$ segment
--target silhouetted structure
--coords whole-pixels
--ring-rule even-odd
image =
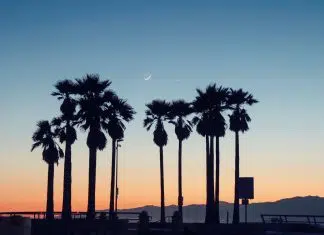
[[[115,173],[116,165],[116,149],[118,146],[116,145],[117,141],[124,138],[124,132],[125,128],[124,121],[128,122],[132,120],[135,112],[131,106],[125,100],[121,99],[115,95],[114,95],[106,106],[105,111],[107,115],[107,123],[104,128],[107,130],[109,135],[112,139],[112,152],[111,175],[110,198],[109,210],[110,212],[110,219],[112,219],[113,212],[116,212],[114,207],[115,203],[115,181],[116,171]]]
[[[77,103],[75,99],[71,97],[77,92],[75,83],[69,80],[64,80],[56,83],[55,85],[56,91],[52,93],[52,95],[63,101],[60,108],[62,115],[58,117],[53,119],[52,123],[59,138],[61,143],[65,142],[64,172],[63,193],[62,214],[62,218],[67,220],[71,219],[71,203],[72,193],[71,189],[72,183],[72,152],[71,145],[76,141],[77,137],[76,131],[74,128],[76,117],[75,115]]]
[[[31,151],[32,151],[36,148],[41,146],[43,149],[42,156],[43,154],[43,159],[48,165],[47,199],[46,210],[46,219],[54,219],[54,201],[53,197],[54,191],[54,164],[58,162],[59,158],[63,158],[64,154],[62,150],[59,146],[55,141],[56,134],[52,130],[52,128],[48,121],[39,121],[37,124],[37,128],[32,137],[34,143],[33,143]]]
[[[204,92],[203,90],[197,89],[198,94],[193,102],[193,104],[196,115],[193,120],[193,122],[197,127],[197,132],[201,135],[205,136],[206,140],[206,187],[207,191],[206,194],[207,198],[206,203],[206,216],[205,223],[213,223],[215,219],[214,190],[214,137],[217,132],[217,124],[218,124],[215,120],[219,121],[220,117],[217,117],[216,107],[218,99],[216,85],[209,85]]]
[[[190,137],[189,136],[192,131],[191,125],[192,126],[191,122],[188,120],[186,120],[186,117],[193,113],[193,109],[192,109],[191,105],[183,100],[176,100],[171,103],[171,107],[169,115],[170,120],[169,122],[173,124],[175,127],[175,133],[178,139],[178,203],[179,219],[181,223],[183,220],[183,213],[182,208],[183,204],[182,185],[182,141]]]
[[[234,202],[233,219],[233,223],[236,224],[240,222],[239,213],[239,194],[238,190],[239,170],[239,132],[243,133],[249,129],[248,124],[251,120],[251,119],[244,108],[243,109],[244,105],[252,105],[258,102],[252,95],[247,92],[244,92],[242,89],[236,90],[231,89],[230,94],[228,100],[228,104],[232,106],[233,111],[231,115],[229,115],[230,119],[230,130],[235,132],[235,189]]]
[[[89,149],[89,177],[88,200],[88,212],[87,219],[94,219],[95,209],[95,199],[96,177],[96,167],[97,149],[102,150],[105,148],[107,140],[103,131],[106,127],[107,113],[105,109],[106,106],[116,94],[112,91],[107,89],[111,83],[109,80],[100,81],[98,75],[88,74],[82,79],[77,79],[77,86],[80,97],[78,100],[79,106],[79,110],[77,114],[79,126],[85,131],[89,130],[87,140],[87,145]]]
[[[154,100],[145,106],[147,107],[146,113],[146,117],[144,121],[144,126],[148,131],[155,123],[155,129],[153,133],[154,137],[153,139],[155,144],[159,146],[160,154],[160,176],[161,196],[161,223],[165,223],[165,210],[164,187],[164,178],[163,155],[163,146],[167,145],[168,137],[166,131],[165,131],[163,122],[168,119],[168,115],[170,111],[170,104],[164,100]]]
[[[72,144],[77,140],[75,125],[88,132],[87,143],[89,150],[89,177],[87,219],[95,219],[96,157],[97,151],[105,148],[107,141],[104,131],[112,138],[112,156],[110,189],[109,218],[112,222],[116,220],[118,190],[116,180],[116,152],[118,141],[124,138],[125,123],[133,120],[135,113],[134,109],[125,100],[118,97],[114,91],[108,89],[111,84],[109,80],[100,81],[98,74],[86,74],[82,79],[58,81],[55,85],[56,91],[51,94],[63,102],[60,107],[61,115],[53,119],[51,123],[44,121],[38,122],[38,128],[33,136],[34,143],[32,149],[43,146],[43,159],[49,164],[47,198],[47,211],[46,216],[49,220],[54,218],[53,205],[53,195],[54,163],[58,163],[58,158],[65,155],[63,199],[62,210],[62,219],[67,220],[71,219],[72,151]],[[164,128],[165,120],[173,124],[178,141],[178,215],[179,221],[183,221],[182,168],[182,142],[189,137],[192,130],[192,124],[196,125],[196,129],[199,134],[205,137],[206,149],[206,210],[205,223],[220,223],[219,207],[220,171],[220,137],[224,137],[227,126],[223,113],[228,110],[233,110],[230,116],[230,130],[235,132],[235,186],[233,223],[239,223],[239,204],[237,184],[239,173],[239,132],[244,132],[249,129],[248,124],[251,120],[244,107],[259,102],[250,94],[241,89],[235,90],[211,84],[204,90],[196,89],[198,94],[192,103],[188,103],[183,100],[177,100],[170,103],[164,100],[154,100],[148,104],[144,121],[144,126],[148,131],[154,124],[153,141],[159,147],[160,157],[161,216],[160,223],[165,223],[164,165],[163,154],[163,147],[167,145],[168,136]],[[65,142],[65,154],[55,142],[54,138],[59,138],[61,143]],[[190,121],[186,119],[194,112],[196,116]],[[215,182],[214,183],[214,167],[215,169]]]

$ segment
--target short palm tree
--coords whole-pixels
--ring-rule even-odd
[[[253,95],[246,92],[241,89],[237,90],[230,89],[230,94],[228,100],[228,104],[232,106],[233,112],[229,115],[230,119],[230,130],[235,132],[235,185],[234,202],[233,219],[233,223],[237,225],[240,221],[239,212],[239,197],[238,186],[239,174],[240,170],[239,169],[240,165],[239,163],[240,159],[239,154],[239,132],[243,133],[249,130],[248,122],[252,121],[244,108],[244,106],[248,105],[250,106],[258,102],[253,96]]]
[[[192,115],[193,110],[190,103],[188,103],[183,100],[176,100],[171,103],[170,113],[169,114],[169,118],[172,120],[168,121],[173,124],[175,127],[175,133],[178,139],[178,209],[181,222],[183,221],[183,215],[182,208],[183,204],[182,185],[182,143],[185,139],[189,138],[190,134],[192,131],[192,125],[190,121],[186,119],[191,113]]]
[[[33,143],[31,151],[38,147],[42,147],[43,149],[42,156],[43,154],[43,159],[48,165],[48,173],[47,192],[46,215],[46,219],[54,219],[54,200],[53,196],[54,192],[54,164],[58,162],[60,157],[64,157],[64,154],[62,150],[59,146],[55,141],[55,134],[52,130],[51,124],[47,121],[39,121],[37,124],[37,128],[32,137]]]
[[[72,155],[72,151],[71,147],[77,138],[76,131],[74,127],[75,115],[77,103],[72,97],[76,92],[76,87],[74,83],[70,80],[64,80],[56,83],[55,85],[56,91],[52,93],[52,95],[63,101],[60,107],[61,113],[62,113],[60,117],[53,119],[52,124],[55,128],[58,135],[61,143],[65,142],[65,149],[64,172],[63,195],[62,215],[62,219],[71,219],[71,200],[72,194],[71,190],[72,180],[72,163],[71,159]]]
[[[113,96],[109,104],[107,104],[105,109],[108,122],[104,126],[112,140],[112,152],[111,175],[111,184],[110,193],[109,214],[109,218],[113,220],[113,212],[115,211],[114,204],[115,194],[114,196],[115,190],[115,179],[116,159],[116,155],[115,153],[117,140],[124,139],[124,132],[125,128],[124,122],[128,122],[133,120],[135,113],[134,109],[128,104],[126,100],[121,99],[117,96]]]
[[[170,109],[170,104],[164,100],[154,100],[145,106],[147,107],[146,113],[146,117],[144,120],[144,127],[149,131],[153,124],[155,124],[155,129],[153,133],[154,138],[153,139],[155,144],[159,147],[160,153],[160,177],[161,197],[161,223],[165,223],[165,210],[164,187],[164,178],[163,155],[163,147],[167,145],[168,137],[167,133],[164,128],[164,121],[168,120],[168,116]]]
[[[107,140],[102,128],[106,125],[107,117],[105,109],[106,105],[110,102],[113,96],[115,95],[113,91],[107,89],[111,83],[109,80],[100,81],[99,75],[91,74],[87,74],[84,78],[76,80],[78,93],[81,97],[78,101],[79,105],[79,110],[77,114],[78,123],[82,130],[86,131],[89,130],[87,140],[87,145],[89,149],[89,174],[88,197],[87,219],[94,219],[95,215],[95,199],[96,177],[96,169],[97,149],[102,150],[105,148]]]

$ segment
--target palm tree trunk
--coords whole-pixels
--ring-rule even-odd
[[[88,204],[87,215],[87,219],[94,219],[95,217],[95,199],[96,179],[96,148],[89,148],[89,176],[88,195]]]
[[[62,219],[66,220],[70,220],[71,218],[71,194],[72,174],[71,169],[72,171],[71,152],[71,145],[67,140],[66,144],[65,149],[64,172],[63,195],[62,214]]]
[[[211,196],[210,189],[210,184],[212,184],[213,183],[209,181],[211,180],[210,174],[211,176],[210,169],[210,151],[209,140],[209,136],[207,135],[205,136],[206,140],[206,210],[205,223],[208,224],[212,222],[212,201],[213,199],[209,196]]]
[[[205,136],[206,148],[206,209],[205,222],[206,224],[210,223],[210,208],[208,207],[209,205],[209,200],[210,200],[208,196],[208,189],[209,177],[208,179],[209,171],[208,167],[209,161],[209,140],[208,135]]]
[[[165,223],[165,206],[164,189],[164,175],[163,158],[163,148],[164,147],[160,146],[160,178],[161,194],[161,223]]]
[[[181,224],[183,220],[183,207],[182,209],[183,204],[182,187],[182,140],[179,140],[178,155],[178,208],[180,219]]]
[[[219,205],[219,197],[220,179],[220,159],[219,142],[219,136],[216,136],[216,160],[215,173],[216,171],[215,180],[215,208],[214,206],[215,212],[215,223],[219,224],[220,222]]]
[[[111,172],[111,178],[110,195],[109,213],[109,219],[112,220],[115,211],[114,207],[114,203],[115,195],[114,197],[115,189],[115,178],[116,160],[115,155],[116,145],[116,141],[114,138],[112,141],[112,155]]]
[[[214,136],[210,136],[210,143],[209,148],[210,146],[210,157],[209,155],[210,162],[208,167],[210,168],[209,173],[210,182],[209,189],[209,195],[210,201],[211,215],[212,223],[213,221],[215,216],[214,213],[214,176]]]
[[[239,194],[238,190],[239,190],[238,186],[239,174],[240,170],[239,172],[239,133],[237,130],[235,133],[235,189],[234,202],[233,221],[234,224],[238,224],[240,222],[239,207]]]
[[[54,163],[49,163],[48,166],[48,172],[47,197],[46,214],[46,219],[52,220],[53,218],[54,220],[54,201],[53,197],[54,191]]]

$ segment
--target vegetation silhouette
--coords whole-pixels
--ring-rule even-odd
[[[54,200],[53,196],[54,192],[54,164],[57,163],[58,165],[59,158],[63,158],[64,156],[63,150],[58,145],[55,140],[56,136],[52,129],[51,125],[48,121],[42,120],[37,123],[37,128],[32,137],[33,142],[34,142],[32,146],[31,151],[38,147],[42,147],[43,149],[42,155],[44,160],[48,165],[48,170],[47,193],[46,214],[46,218],[50,220],[54,219]]]
[[[193,119],[193,124],[197,125],[196,130],[200,135],[205,136],[206,146],[206,214],[205,223],[213,223],[214,213],[214,151],[213,136],[215,132],[213,131],[214,121],[213,119],[215,91],[215,85],[209,85],[205,91],[198,89],[196,90],[198,94],[193,102],[193,105],[196,115]]]
[[[53,119],[51,124],[54,126],[57,137],[58,136],[61,143],[65,142],[64,173],[63,191],[62,214],[62,219],[68,220],[71,219],[71,211],[72,213],[71,205],[72,191],[71,193],[72,177],[72,144],[76,141],[77,137],[76,131],[74,127],[76,119],[76,110],[77,102],[72,96],[76,94],[76,84],[70,80],[64,80],[56,83],[55,85],[56,91],[52,92],[52,96],[54,96],[63,101],[60,108],[62,115],[58,117]]]
[[[32,137],[33,143],[31,151],[40,146],[43,148],[43,159],[48,165],[48,178],[46,212],[46,218],[50,220],[54,218],[53,204],[54,164],[58,162],[59,158],[65,157],[64,168],[62,215],[62,220],[70,220],[72,211],[71,207],[72,165],[72,146],[77,139],[75,126],[88,133],[87,140],[87,145],[89,149],[89,173],[87,219],[95,219],[96,209],[95,197],[96,191],[96,170],[97,150],[103,150],[107,143],[105,132],[112,138],[112,147],[109,210],[109,220],[116,220],[115,196],[116,178],[116,150],[118,141],[124,139],[125,124],[133,120],[136,113],[133,108],[126,100],[119,97],[113,90],[109,89],[111,84],[109,80],[100,80],[98,74],[87,74],[80,79],[59,81],[54,85],[55,91],[51,94],[62,102],[60,106],[61,114],[50,122],[43,121],[37,122],[37,128]],[[160,223],[165,224],[164,161],[163,151],[168,141],[168,135],[164,127],[167,122],[173,125],[178,141],[178,204],[177,221],[183,223],[182,162],[182,149],[183,141],[189,138],[194,125],[198,134],[204,137],[206,154],[206,203],[205,224],[220,223],[219,205],[220,181],[220,138],[225,136],[227,125],[224,114],[229,111],[229,129],[235,133],[235,170],[233,224],[240,223],[239,212],[238,183],[239,175],[239,132],[243,133],[249,130],[248,122],[252,121],[246,110],[246,106],[250,106],[258,102],[250,93],[240,89],[236,90],[220,86],[214,83],[207,86],[204,90],[196,89],[197,95],[191,103],[181,99],[170,102],[163,100],[156,99],[146,105],[145,118],[142,125],[149,131],[154,124],[153,139],[154,143],[159,147],[160,159],[160,176],[161,202]],[[56,139],[65,144],[65,153],[57,143]],[[190,122],[192,113],[194,116]]]
[[[115,181],[116,172],[115,174],[116,164],[116,156],[117,140],[120,140],[124,138],[124,131],[126,127],[123,122],[128,122],[134,119],[135,112],[132,107],[128,104],[126,100],[121,99],[115,95],[111,97],[109,104],[106,104],[105,111],[108,122],[104,124],[104,129],[107,130],[109,135],[112,139],[112,152],[111,175],[110,199],[109,208],[109,218],[113,220],[113,214],[115,211],[114,205],[115,195],[114,196],[115,190]]]
[[[224,136],[226,128],[226,123],[225,119],[222,114],[227,108],[228,88],[224,88],[220,85],[218,88],[216,84],[210,84],[204,92],[198,89],[197,88],[198,95],[194,103],[195,110],[199,113],[204,113],[207,118],[207,126],[209,138],[209,160],[207,165],[208,173],[207,171],[208,205],[209,213],[211,213],[210,218],[206,218],[207,223],[209,220],[213,223],[220,223],[219,212],[219,181],[220,165],[219,167],[220,159],[219,142],[219,138]],[[215,185],[213,176],[214,168],[214,149],[216,150],[215,157],[216,155],[215,164]],[[215,147],[214,138],[216,139],[216,145]],[[213,189],[215,186],[215,196]],[[197,122],[196,118],[193,122]]]
[[[170,104],[164,100],[153,100],[150,104],[146,104],[147,110],[145,111],[146,117],[143,124],[145,128],[149,131],[153,124],[155,124],[155,129],[153,133],[154,138],[153,139],[155,144],[159,147],[160,155],[160,176],[161,198],[161,217],[160,222],[164,224],[165,222],[165,209],[164,180],[163,151],[163,147],[167,145],[168,137],[167,133],[164,128],[164,121],[167,121],[170,110]]]
[[[77,114],[78,124],[83,132],[88,130],[87,145],[89,149],[89,175],[88,196],[87,219],[94,219],[95,215],[95,200],[96,178],[96,166],[97,150],[102,150],[105,148],[107,141],[106,137],[104,133],[104,128],[106,127],[107,113],[105,109],[107,103],[109,103],[115,94],[112,90],[107,90],[111,83],[109,80],[99,81],[99,75],[93,74],[88,74],[81,79],[77,79],[77,91],[80,96],[78,100],[79,106],[79,110]]]
[[[213,149],[214,144],[216,144],[215,147],[215,186],[214,209],[214,222],[218,224],[220,223],[219,207],[220,199],[219,201],[220,175],[220,155],[219,138],[225,136],[226,127],[226,123],[225,119],[222,114],[227,108],[227,103],[226,103],[228,95],[228,88],[223,88],[222,86],[218,87],[214,83],[211,87],[211,94],[213,102],[213,109],[211,114],[212,122],[212,129],[211,144],[210,142],[211,148],[210,152],[213,159]],[[213,140],[214,136],[216,140],[216,143]]]
[[[238,183],[239,177],[239,159],[240,161],[239,152],[239,132],[243,133],[249,130],[248,122],[252,121],[245,108],[246,105],[250,106],[258,102],[253,96],[253,95],[240,89],[236,90],[230,89],[230,93],[228,99],[228,103],[232,108],[233,112],[229,115],[230,121],[230,130],[235,133],[235,178],[234,195],[233,224],[237,224],[240,222],[239,207]]]
[[[209,181],[211,181],[211,176],[212,172],[211,172],[209,167],[210,163],[209,144],[209,131],[208,126],[209,128],[208,121],[209,123],[208,117],[206,112],[200,111],[199,105],[199,101],[197,99],[197,103],[195,100],[194,105],[194,109],[197,115],[193,118],[192,123],[196,126],[196,130],[198,134],[204,137],[205,137],[206,161],[206,208],[205,223],[211,223],[212,221],[212,217],[213,193],[213,189],[211,188],[213,184]]]
[[[178,141],[178,209],[180,222],[184,221],[183,220],[183,213],[182,208],[183,204],[182,185],[182,142],[186,139],[188,139],[192,131],[192,124],[187,118],[193,111],[191,104],[183,100],[176,100],[171,103],[169,115],[169,119],[170,119],[169,123],[172,123],[175,127],[175,133],[177,137]]]

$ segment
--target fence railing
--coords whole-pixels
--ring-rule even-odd
[[[8,217],[15,216],[22,216],[27,217],[33,219],[45,219],[46,217],[46,212],[40,211],[21,212],[17,211],[19,212],[0,212],[0,216],[10,216]],[[139,212],[116,212],[118,218],[122,219],[126,219],[131,222],[137,222],[139,218]],[[71,215],[73,220],[79,220],[86,219],[87,212],[72,212]],[[95,213],[95,219],[108,219],[109,217],[109,212],[106,212],[98,211],[96,212]],[[61,219],[61,212],[54,212],[54,219]],[[151,220],[151,217],[148,218]]]
[[[301,224],[301,223],[317,225],[324,225],[324,215],[293,215],[275,214],[261,214],[261,218],[263,223],[296,223]]]

